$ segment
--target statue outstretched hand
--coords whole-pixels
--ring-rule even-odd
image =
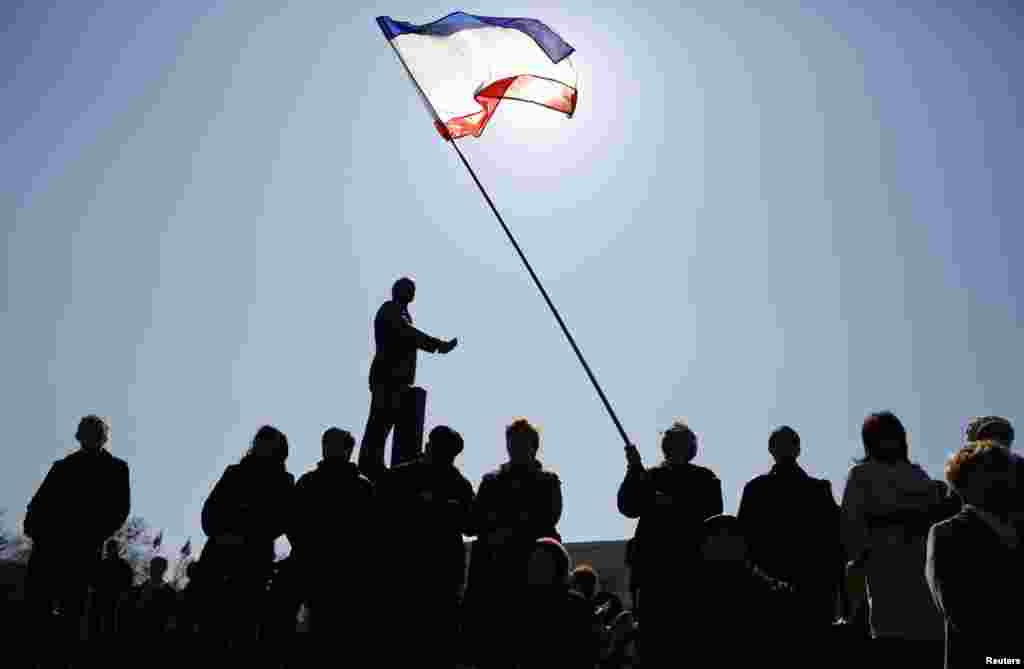
[[[439,353],[446,354],[448,353],[456,347],[458,343],[458,338],[453,339],[443,343],[439,346],[438,351]]]

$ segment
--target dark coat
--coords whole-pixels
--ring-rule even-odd
[[[36,547],[54,545],[80,553],[96,553],[97,559],[103,542],[117,531],[127,519],[130,509],[130,486],[128,465],[105,450],[91,452],[81,449],[54,463],[28,506],[24,522],[24,533],[32,538]]]
[[[1003,657],[1020,658],[1024,645],[1021,639],[1018,619],[1012,612],[1016,604],[1024,599],[1024,576],[1021,571],[1024,550],[1019,543],[1016,548],[1009,548],[973,509],[966,507],[953,517],[934,525],[929,532],[926,562],[926,577],[935,602],[945,618],[945,645],[946,669],[984,666],[986,657],[999,658]],[[1024,540],[1018,533],[1018,540]]]
[[[814,611],[808,611],[820,624],[829,625],[834,618],[836,597],[843,572],[839,507],[834,498],[830,481],[811,477],[796,463],[774,465],[769,473],[754,478],[744,487],[737,515],[748,541],[751,560],[769,574],[787,581],[799,584],[803,595],[813,600]]]
[[[519,651],[519,667],[530,669],[542,667],[555,667],[569,669],[593,669],[600,658],[601,642],[598,626],[591,605],[582,595],[565,587],[552,586],[539,588],[531,587],[525,591],[524,609],[518,617],[518,631],[515,651]]]
[[[315,569],[322,563],[344,563],[351,560],[354,544],[369,545],[373,542],[365,543],[376,522],[374,504],[374,486],[366,477],[360,474],[356,465],[348,461],[334,461],[329,459],[320,461],[315,469],[302,475],[295,486],[291,519],[287,535],[292,548],[292,554],[297,562]]]
[[[211,577],[214,573],[224,574],[239,569],[269,570],[274,560],[274,541],[287,531],[293,500],[294,477],[281,464],[254,456],[248,456],[236,465],[229,465],[203,505],[201,518],[203,531],[210,539],[204,548],[202,558],[204,568]],[[242,539],[242,545],[235,546],[217,541],[225,535],[235,535]]]
[[[420,570],[426,570],[432,576],[428,581],[457,593],[465,575],[466,555],[463,536],[472,534],[472,514],[474,498],[473,486],[454,465],[447,463],[432,463],[425,458],[393,468],[383,480],[380,502],[386,515],[384,522],[393,538],[395,555],[406,555],[411,547],[416,552]],[[427,502],[421,496],[428,492],[432,498]],[[416,579],[423,580],[418,572]]]
[[[793,650],[783,640],[788,635],[798,635],[803,631],[792,628],[793,621],[784,616],[791,609],[794,592],[792,584],[774,579],[748,562],[728,565],[709,563],[702,564],[700,579],[692,590],[690,605],[700,615],[690,616],[686,635],[696,642],[687,651],[696,657],[718,657],[727,666],[773,666],[772,662]]]
[[[543,537],[552,537],[561,540],[556,528],[561,516],[563,504],[561,482],[557,474],[543,469],[541,463],[535,461],[533,465],[513,466],[508,463],[483,476],[474,502],[471,522],[473,533],[479,536],[473,545],[470,563],[469,587],[475,589],[480,586],[486,589],[503,584],[513,589],[520,583],[525,582],[525,567],[535,541]],[[489,540],[490,533],[500,529],[510,530],[510,536],[502,545],[492,545]]]
[[[692,464],[675,465],[664,463],[648,469],[638,466],[629,468],[618,492],[617,502],[619,511],[628,518],[639,518],[634,540],[634,569],[641,573],[645,583],[655,583],[667,569],[673,572],[680,567],[681,561],[693,561],[699,558],[699,549],[704,536],[703,523],[706,518],[723,513],[723,503],[720,480],[710,469]],[[671,504],[658,504],[658,493],[671,497]]]
[[[134,572],[129,562],[120,556],[106,557],[100,562],[97,583],[101,591],[112,596],[116,596],[127,591],[133,586]]]
[[[131,608],[123,618],[128,631],[134,634],[149,635],[160,635],[166,631],[171,620],[178,612],[178,598],[177,593],[167,582],[155,586],[146,583],[133,587],[131,593]]]
[[[413,327],[408,311],[398,303],[392,300],[384,303],[379,309],[374,320],[374,331],[376,352],[370,367],[369,382],[371,389],[376,385],[395,386],[412,385],[415,381],[417,358],[417,350],[436,352],[442,343],[439,339],[430,336]]]

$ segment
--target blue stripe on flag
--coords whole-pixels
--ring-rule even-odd
[[[402,34],[415,34],[446,37],[462,30],[492,26],[496,27],[516,29],[531,37],[553,62],[558,63],[576,50],[565,42],[560,36],[539,20],[528,18],[512,18],[479,16],[457,11],[430,23],[417,25],[402,21],[397,21],[387,16],[377,17],[377,21],[385,36],[389,41]]]

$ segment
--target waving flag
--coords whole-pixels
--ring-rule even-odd
[[[395,50],[424,100],[439,132],[446,140],[471,135],[479,137],[502,100],[515,100],[532,103],[572,116],[577,104],[577,75],[569,57],[575,50],[545,24],[535,19],[489,17],[456,12],[430,23],[416,25],[384,16],[377,18],[378,25]]]

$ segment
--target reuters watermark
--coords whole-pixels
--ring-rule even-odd
[[[1021,665],[1021,658],[1017,658],[1001,657],[1001,658],[985,657],[985,665]]]

